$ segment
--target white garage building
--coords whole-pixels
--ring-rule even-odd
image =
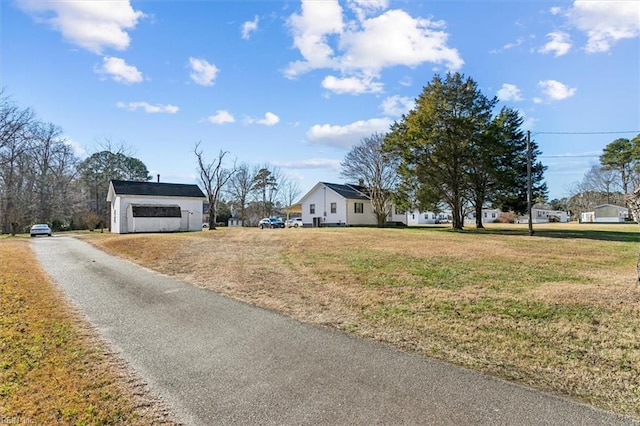
[[[203,202],[207,199],[197,185],[166,183],[143,182],[112,180],[109,185],[107,199],[111,204],[111,212],[110,230],[114,233],[169,232],[202,231],[202,222]]]

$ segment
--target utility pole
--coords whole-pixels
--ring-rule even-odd
[[[528,221],[528,231],[530,236],[534,235],[532,216],[532,175],[531,144],[530,140],[531,134],[528,129],[526,139],[527,161],[527,199]]]

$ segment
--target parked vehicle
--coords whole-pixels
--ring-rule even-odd
[[[30,229],[30,237],[34,237],[38,235],[43,235],[52,236],[52,231],[48,224],[34,224]]]
[[[303,225],[302,218],[300,217],[296,217],[298,218],[292,218],[288,220],[287,219],[286,226],[288,227],[292,227],[296,228],[304,226]]]
[[[285,227],[285,223],[279,218],[275,217],[271,218],[265,218],[261,219],[258,225],[259,229],[270,228],[283,228]]]

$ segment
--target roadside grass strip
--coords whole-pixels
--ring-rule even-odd
[[[108,350],[103,342],[94,337],[93,331],[74,313],[40,268],[29,247],[29,240],[22,238],[1,238],[0,246],[0,423],[47,425],[59,424],[72,425],[102,425],[125,424],[129,425],[172,424],[165,410],[150,396],[146,394],[144,385]]]

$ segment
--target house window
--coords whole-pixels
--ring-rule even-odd
[[[139,217],[148,217],[177,218],[181,218],[181,210],[179,206],[159,206],[139,205],[137,206],[132,206],[132,213],[134,218]]]
[[[336,214],[337,210],[337,203],[333,202],[330,205],[330,210],[331,214]]]
[[[354,212],[357,213],[363,213],[364,209],[363,208],[363,203],[354,203]]]
[[[315,214],[315,204],[310,204],[309,209],[310,207],[310,214]]]
[[[424,219],[427,220],[428,220],[428,213],[425,213],[424,215]]]

